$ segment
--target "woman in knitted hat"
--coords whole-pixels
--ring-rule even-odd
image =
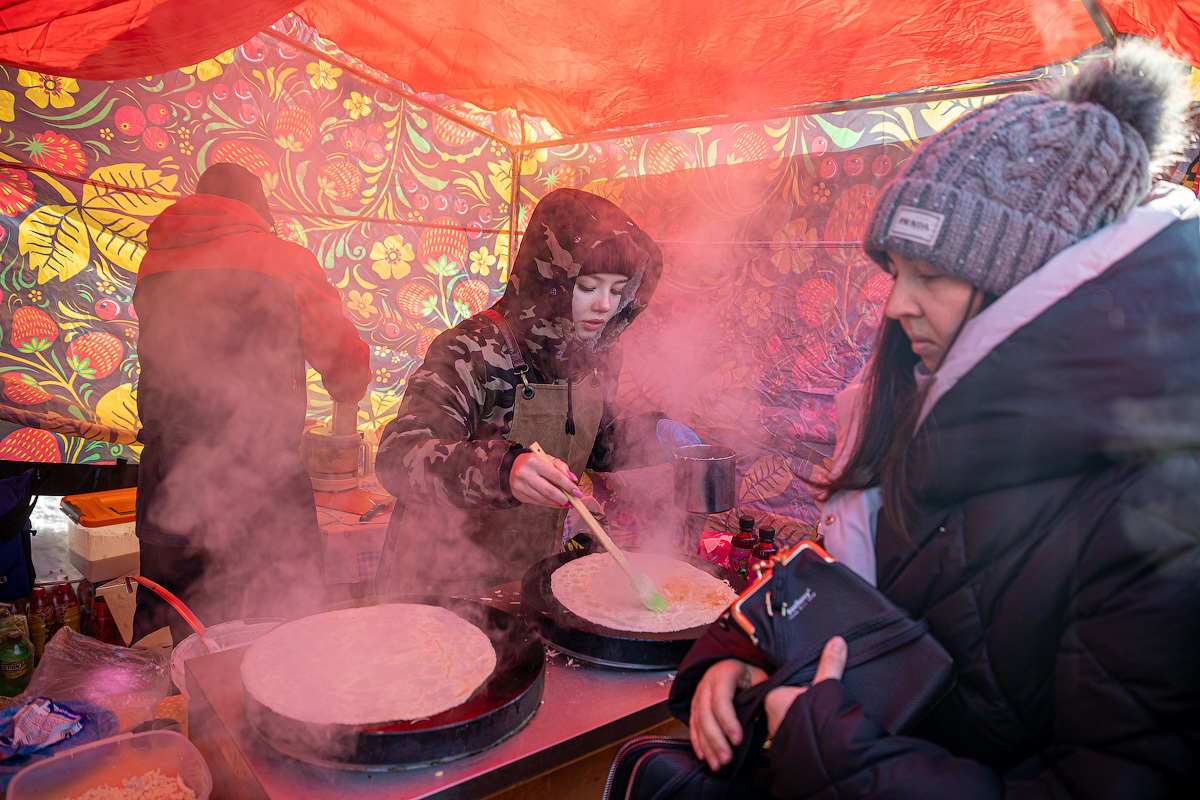
[[[1200,204],[1190,190],[1151,183],[1186,140],[1188,107],[1179,66],[1151,44],[1128,42],[1057,91],[1005,97],[965,116],[923,144],[898,179],[884,190],[865,237],[865,251],[895,278],[876,352],[849,405],[858,410],[839,429],[839,449],[821,522],[828,549],[928,627],[954,659],[956,685],[907,736],[883,732],[841,683],[847,646],[837,637],[827,645],[813,686],[774,689],[765,704],[773,743],[769,751],[776,797],[1005,797],[1156,798],[1200,796]],[[715,769],[743,737],[729,702],[736,688],[766,675],[759,652],[715,625],[691,653],[673,684],[672,709],[689,720],[694,748]]]
[[[659,246],[614,204],[595,194],[564,188],[547,195],[535,208],[516,256],[505,293],[494,306],[436,337],[408,386],[396,419],[385,427],[375,467],[382,483],[398,499],[375,584],[380,593],[420,590],[450,593],[475,590],[519,579],[531,564],[560,551],[567,492],[582,496],[575,483],[585,467],[607,471],[661,463],[670,444],[659,445],[659,437],[695,435],[657,413],[623,416],[614,399],[621,360],[618,338],[648,304],[663,270]],[[553,466],[540,461],[527,447],[536,441],[556,460]]]

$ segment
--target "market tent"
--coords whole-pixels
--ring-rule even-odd
[[[1043,66],[1102,40],[1099,28],[1072,3],[1019,3],[1015,19],[1059,9],[1034,38],[1038,50],[1074,31],[1078,41],[1032,59],[1028,70],[947,90],[819,104],[820,95],[756,100],[740,111],[695,95],[659,88],[658,102],[630,102],[632,128],[599,130],[583,122],[599,95],[560,90],[558,106],[536,106],[538,91],[521,93],[514,107],[489,109],[382,70],[294,13],[220,50],[186,51],[196,62],[146,76],[145,61],[123,78],[104,81],[66,78],[30,68],[0,68],[0,363],[4,389],[0,423],[0,459],[92,463],[138,457],[129,432],[136,428],[137,324],[130,302],[147,224],[217,161],[239,162],[263,178],[282,234],[312,249],[343,296],[346,313],[372,347],[373,382],[359,419],[365,431],[389,418],[432,337],[498,298],[506,279],[508,260],[533,205],[554,187],[573,186],[606,195],[627,210],[664,248],[667,269],[655,301],[630,332],[620,401],[630,410],[656,408],[740,449],[738,505],[778,524],[786,541],[813,523],[816,509],[802,481],[829,456],[833,440],[832,397],[868,358],[890,280],[869,265],[856,244],[872,201],[920,140],[996,93],[1075,69],[1074,62]],[[657,524],[644,510],[671,504],[660,480],[637,478],[615,493],[613,480],[597,475],[595,488],[617,533]],[[880,62],[903,61],[907,46],[847,64],[838,92],[867,95],[880,91],[863,77]],[[930,4],[923,28],[960,19],[957,3]],[[707,66],[698,75],[680,68],[679,85],[711,78],[713,99],[726,90]],[[328,398],[313,374],[309,385],[311,414],[328,414]],[[49,54],[57,21],[32,37],[45,44],[25,52]],[[585,135],[572,136],[535,112],[580,116],[563,124]],[[758,81],[765,88],[778,65],[768,58]],[[1,54],[12,62],[11,39],[0,33]],[[520,27],[509,30],[510,46],[524,41]],[[813,18],[823,3],[802,7]]]
[[[1157,0],[747,0],[738,4],[714,0],[610,0],[600,4],[552,0],[444,0],[438,3],[385,0],[265,0],[202,2],[190,0],[16,0],[0,10],[0,62],[67,77],[107,80],[134,78],[191,65],[236,46],[276,21],[289,8],[346,52],[424,92],[446,95],[490,109],[512,108],[547,119],[559,131],[569,134],[772,109],[949,84],[1066,61],[1115,32],[1157,37],[1191,61],[1200,53],[1200,2]]]

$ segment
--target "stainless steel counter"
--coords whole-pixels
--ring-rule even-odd
[[[514,735],[482,753],[439,765],[391,772],[354,772],[309,765],[278,753],[249,727],[244,717],[239,669],[245,648],[196,658],[186,663],[189,689],[189,736],[206,758],[214,778],[213,800],[343,800],[347,798],[481,798],[517,784],[667,720],[666,699],[673,673],[610,669],[579,664],[560,655],[547,658],[543,704],[530,721]],[[514,583],[487,598],[491,604],[516,612]]]

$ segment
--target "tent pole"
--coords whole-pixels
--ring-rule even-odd
[[[433,112],[494,141],[511,151],[514,145],[503,137],[444,109],[432,102],[424,99],[414,93],[383,81],[356,67],[338,59],[324,52],[271,28],[266,28],[261,33],[325,61],[334,63],[360,80],[399,95],[414,104]]]
[[[518,218],[520,182],[523,154],[521,148],[515,147],[511,151],[512,189],[510,201],[508,259],[509,266],[508,273],[511,277],[511,269],[514,262],[517,248],[516,238]],[[518,119],[521,129],[521,144],[524,145],[525,131],[524,121],[518,112]]]
[[[1081,0],[1089,15],[1107,47],[1111,50],[1117,45],[1116,33],[1108,14],[1098,0]]]

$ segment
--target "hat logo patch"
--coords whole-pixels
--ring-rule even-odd
[[[931,246],[935,244],[945,219],[943,214],[932,212],[909,206],[903,205],[898,207],[890,225],[887,236],[914,242],[920,244]]]

